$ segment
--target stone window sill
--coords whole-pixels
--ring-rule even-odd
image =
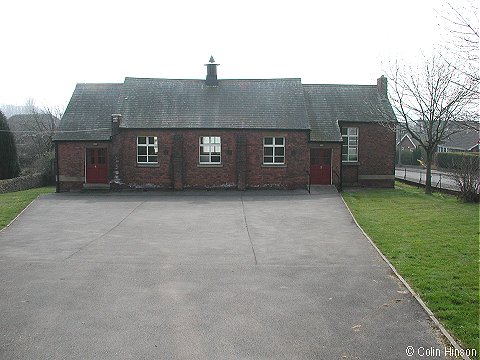
[[[197,164],[197,167],[202,168],[222,168],[223,166],[223,164]]]
[[[136,166],[136,167],[141,168],[157,168],[161,166],[158,163],[148,164],[137,163]]]
[[[261,167],[264,168],[285,168],[288,166],[285,164],[262,164]]]
[[[360,162],[347,162],[343,161],[342,164],[342,165],[353,166],[359,166],[360,164]]]

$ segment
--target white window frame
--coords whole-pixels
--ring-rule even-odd
[[[137,136],[137,164],[158,164],[158,136]],[[139,154],[139,148],[146,148],[146,154]],[[139,161],[140,157],[146,157],[146,161]],[[144,138],[146,143],[140,143],[140,139]],[[149,151],[153,151],[153,154],[149,154]],[[154,157],[156,158],[155,162],[152,158]]]
[[[222,157],[221,156],[221,136],[199,136],[199,165],[216,165],[221,164]],[[211,159],[217,158],[218,156],[218,161]]]
[[[263,165],[284,165],[286,157],[285,150],[285,137],[280,137],[268,136],[263,138]],[[276,154],[276,150],[281,148],[283,149],[283,154],[279,155]],[[272,144],[266,144],[266,139],[272,139]],[[277,144],[277,139],[282,139],[282,144]],[[266,154],[266,149],[271,149],[271,154]],[[266,162],[265,159],[268,158],[272,158],[272,162]],[[284,161],[279,161],[282,157]]]
[[[342,127],[342,141],[343,139],[342,148],[342,162],[354,162],[354,163],[359,161],[358,152],[358,143],[359,133],[357,127]],[[345,155],[344,150],[346,146],[347,153]]]

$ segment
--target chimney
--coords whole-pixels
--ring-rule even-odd
[[[112,127],[112,136],[114,136],[118,135],[119,131],[120,124],[122,115],[120,114],[113,114],[111,115]]]
[[[383,74],[381,77],[377,79],[377,89],[381,99],[387,99],[387,79]]]
[[[213,56],[211,56],[208,64],[205,64],[207,67],[206,86],[218,86],[217,73],[217,66],[221,64],[219,64],[215,63]]]

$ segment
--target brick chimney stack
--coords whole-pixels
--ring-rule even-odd
[[[221,64],[219,64],[215,63],[213,56],[211,56],[208,64],[205,64],[207,67],[206,86],[216,86],[218,85],[217,72],[217,66]]]
[[[381,77],[377,79],[377,89],[381,98],[383,99],[387,99],[388,95],[387,84],[387,79],[383,74]]]

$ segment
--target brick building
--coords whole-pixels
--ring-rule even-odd
[[[396,120],[387,98],[387,80],[382,76],[375,85],[303,85],[300,79],[217,80],[217,65],[212,57],[207,67],[206,80],[181,80],[142,78],[126,78],[122,84],[77,84],[55,137],[57,166],[57,191],[77,190],[90,187],[171,189],[202,188],[304,188],[310,184],[333,184],[340,188],[344,186],[373,186],[392,187],[394,180],[395,134],[383,123]]]

